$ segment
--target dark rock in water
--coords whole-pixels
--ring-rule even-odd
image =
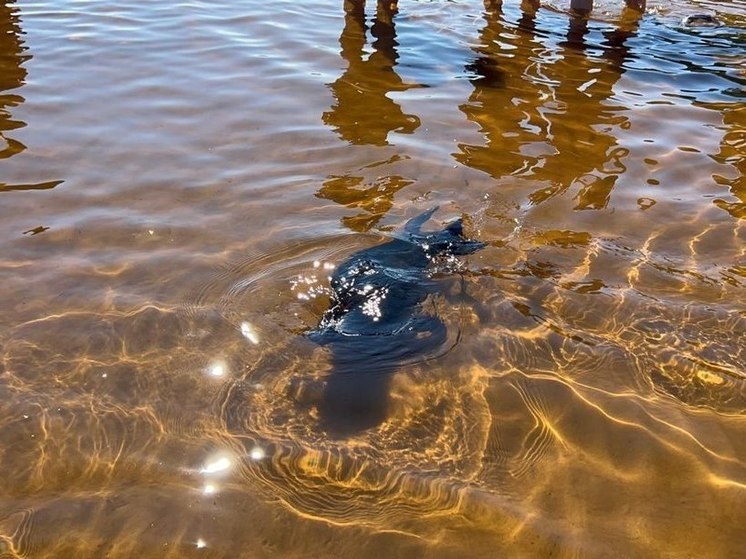
[[[401,365],[434,355],[446,340],[446,327],[438,317],[426,314],[420,306],[428,295],[437,291],[438,282],[431,277],[433,263],[453,256],[470,254],[484,247],[484,243],[464,237],[462,220],[454,221],[438,232],[422,233],[421,228],[438,208],[434,208],[408,221],[403,232],[386,243],[355,253],[337,269],[331,279],[331,303],[317,328],[307,333],[308,339],[329,347],[332,357],[332,369],[318,403],[321,427],[334,437],[345,437],[380,424],[387,414],[390,377]]]
[[[721,25],[720,20],[713,16],[708,14],[693,14],[682,19],[682,26],[687,27],[717,27]]]

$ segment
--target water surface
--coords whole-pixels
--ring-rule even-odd
[[[508,1],[500,11],[476,1],[402,0],[399,14],[343,8],[342,2],[113,2],[32,0],[0,6],[0,349],[0,496],[0,555],[10,557],[618,557],[735,557],[746,545],[746,187],[745,8],[741,1],[651,1],[642,18],[604,0],[588,20],[570,17],[564,2],[549,2],[533,14]],[[462,216],[468,234],[488,246],[433,274],[438,286],[422,306],[447,327],[442,350],[412,355],[388,373],[386,418],[374,426],[340,439],[323,431],[314,395],[333,366],[329,350],[306,339],[329,305],[329,275],[354,252],[388,241],[407,220],[437,205],[431,229]],[[700,12],[715,14],[724,24],[714,29],[683,29],[681,17]]]

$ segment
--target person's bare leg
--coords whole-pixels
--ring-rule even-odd
[[[625,0],[625,3],[628,8],[641,12],[644,12],[646,8],[646,0]]]
[[[570,5],[571,10],[580,14],[587,14],[591,12],[593,8],[593,0],[571,0]]]

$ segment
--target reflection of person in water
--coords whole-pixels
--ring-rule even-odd
[[[570,0],[570,8],[577,13],[582,14],[590,13],[593,9],[593,0]],[[625,4],[628,8],[636,10],[641,12],[645,10],[646,6],[646,0],[625,0]],[[522,5],[529,10],[537,10],[541,4],[541,0],[522,0]],[[485,0],[485,6],[492,9],[501,7],[503,2],[500,0]]]
[[[7,158],[23,150],[24,146],[19,142],[6,137],[5,132],[24,126],[23,122],[13,121],[7,108],[20,104],[24,99],[12,91],[22,86],[27,72],[22,68],[22,64],[28,57],[23,54],[25,49],[19,38],[21,34],[17,10],[11,2],[0,4],[0,159]]]
[[[19,141],[8,136],[6,132],[25,127],[25,123],[12,118],[9,109],[22,103],[25,99],[17,93],[18,89],[24,85],[27,71],[21,65],[32,57],[26,53],[26,48],[20,38],[22,33],[17,9],[12,2],[0,3],[0,161],[7,159],[26,150],[26,146]],[[0,192],[4,192],[24,190],[44,190],[53,188],[62,183],[61,180],[50,181],[30,184],[9,184],[0,182]],[[35,229],[26,233],[40,232]]]
[[[371,27],[373,53],[364,59],[364,49],[366,41],[365,0],[345,0],[345,25],[340,37],[341,55],[348,65],[346,71],[330,86],[335,102],[329,110],[323,114],[323,121],[337,132],[341,138],[352,144],[382,146],[388,145],[389,132],[412,134],[421,123],[417,116],[405,114],[397,103],[386,95],[391,92],[404,91],[419,85],[404,83],[395,70],[398,57],[394,18],[395,10],[390,3],[378,2],[376,16]],[[369,180],[366,167],[349,174],[333,175],[325,181],[317,196],[350,207],[362,210],[358,215],[343,218],[344,225],[355,231],[364,232],[374,226],[392,207],[394,194],[414,181],[398,176],[376,176]]]
[[[366,31],[364,0],[346,0],[345,5],[345,25],[340,37],[341,55],[348,64],[346,71],[330,86],[336,103],[323,116],[323,122],[331,127],[345,140],[353,144],[387,145],[388,134],[393,131],[401,133],[412,133],[421,124],[417,116],[404,114],[400,106],[386,95],[391,92],[405,91],[416,86],[404,84],[394,69],[398,58],[393,13],[390,3],[378,2],[377,13],[371,28],[373,39],[373,51],[368,58],[364,58]]]
[[[462,144],[455,158],[462,163],[498,178],[508,175],[521,176],[544,182],[546,186],[529,195],[532,203],[539,203],[566,190],[573,184],[580,185],[576,209],[597,209],[605,207],[618,176],[624,169],[622,161],[627,152],[619,146],[610,128],[623,125],[626,119],[620,114],[621,108],[608,102],[613,96],[613,87],[624,71],[623,65],[629,54],[625,41],[635,33],[638,18],[624,18],[631,23],[607,33],[601,46],[602,56],[586,54],[587,19],[578,14],[571,16],[565,40],[555,47],[536,33],[535,12],[529,9],[524,11],[516,33],[504,25],[499,7],[492,7],[485,12],[486,24],[480,34],[480,46],[475,49],[477,57],[469,66],[474,88],[468,102],[460,107],[470,120],[479,124],[487,145],[479,146]],[[500,52],[501,36],[513,34],[516,48],[507,56]]]
[[[735,201],[731,201],[719,198],[712,200],[714,204],[737,219],[746,219],[746,183],[742,180],[746,173],[746,145],[743,140],[743,105],[739,103],[735,103],[730,107],[722,110],[723,114],[724,134],[722,139],[720,152],[715,156],[716,161],[728,163],[734,166],[736,171],[731,177],[723,176],[713,177],[718,183],[728,187]]]
[[[414,181],[398,176],[392,176],[378,177],[368,184],[364,176],[348,174],[339,176],[335,175],[329,177],[316,195],[320,198],[331,200],[339,204],[364,210],[357,215],[342,218],[342,223],[353,231],[362,232],[370,230],[392,207],[394,194]]]

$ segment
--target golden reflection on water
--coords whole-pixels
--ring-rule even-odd
[[[0,6],[0,160],[6,159],[23,152],[27,148],[23,143],[13,138],[9,133],[25,126],[24,122],[12,118],[12,109],[24,102],[24,98],[15,91],[25,83],[26,72],[22,65],[32,57],[27,54],[21,38],[21,30],[18,10],[13,3],[9,2]],[[19,190],[42,190],[54,188],[64,181],[59,180],[36,183],[10,184],[0,182],[0,192]]]
[[[0,107],[2,118],[2,126],[0,130],[4,133],[24,125],[22,123],[12,120],[7,108],[23,102],[23,98],[17,95],[11,95],[6,92],[19,88],[24,82],[26,73],[22,66],[23,60],[29,57],[23,54],[25,50],[20,39],[20,27],[16,10],[10,5],[4,4],[0,9],[0,47],[2,54],[2,63],[0,75],[0,91],[4,93],[0,100]],[[3,134],[3,139],[6,145],[0,152],[0,158],[6,158],[22,150],[23,146],[19,142],[8,139]]]
[[[573,18],[558,4],[520,11],[517,6],[483,9],[481,3],[411,2],[396,12],[352,2],[341,5],[254,4],[251,13],[223,3],[212,6],[114,5],[111,13],[76,12],[41,3],[21,7],[29,39],[22,40],[18,7],[0,6],[0,113],[3,250],[0,279],[5,291],[0,314],[0,557],[618,557],[736,557],[744,545],[746,473],[746,251],[742,77],[737,29],[745,14],[737,3],[652,5],[643,17],[603,1],[592,20]],[[338,441],[319,428],[317,406],[333,356],[301,335],[316,325],[329,303],[329,275],[354,252],[385,242],[412,216],[439,204],[432,228],[462,215],[469,235],[488,243],[456,272],[443,268],[435,276],[438,287],[422,306],[447,326],[447,351],[392,373],[386,420],[381,425]],[[713,8],[732,27],[700,33],[676,27],[682,13]],[[23,177],[57,173],[65,168],[65,188]],[[59,37],[59,19],[71,25],[69,36]],[[100,93],[80,86],[93,75]]]
[[[613,89],[623,71],[623,65],[628,55],[627,41],[635,35],[639,13],[630,11],[615,29],[605,32],[600,58],[587,58],[576,55],[589,47],[583,40],[588,31],[588,19],[570,17],[565,38],[551,48],[536,39],[535,12],[525,12],[515,30],[506,28],[498,9],[484,13],[484,25],[480,32],[480,44],[475,50],[476,57],[468,69],[474,73],[474,90],[467,103],[459,107],[467,117],[478,125],[485,138],[485,145],[460,144],[456,159],[465,165],[482,170],[498,178],[508,175],[534,178],[544,186],[528,195],[533,205],[577,188],[575,209],[604,209],[618,176],[625,171],[624,160],[630,153],[617,144],[615,129],[629,126],[624,107],[613,102]],[[521,56],[501,49],[502,36],[510,34]],[[567,182],[568,172],[575,177]]]
[[[723,135],[720,152],[715,156],[718,160],[729,163],[734,166],[737,172],[730,177],[720,176],[713,177],[719,184],[727,185],[731,193],[737,200],[729,202],[723,199],[717,199],[713,201],[717,206],[726,211],[736,219],[746,219],[746,182],[744,178],[746,174],[746,133],[744,129],[746,125],[746,108],[742,105],[723,107]]]
[[[387,95],[393,92],[402,92],[418,85],[406,85],[395,69],[398,56],[394,16],[390,6],[379,3],[370,29],[373,39],[372,45],[373,51],[367,58],[365,52],[367,26],[364,2],[355,2],[347,0],[345,4],[344,26],[339,41],[341,49],[340,53],[348,66],[344,73],[329,86],[336,101],[322,117],[324,123],[334,128],[341,138],[353,144],[387,145],[389,132],[411,134],[420,124],[419,117],[404,114],[399,104]],[[360,111],[360,107],[373,107],[371,111]]]

